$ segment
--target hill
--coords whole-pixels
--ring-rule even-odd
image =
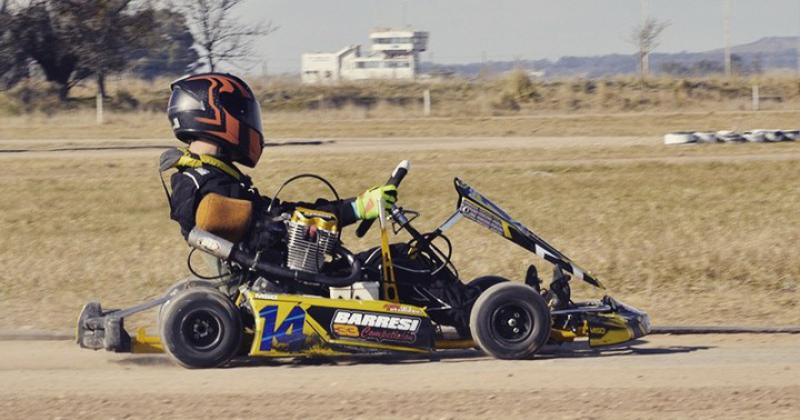
[[[473,63],[450,65],[423,63],[423,70],[435,73],[451,73],[463,76],[478,76],[481,72],[497,73],[519,68],[541,71],[548,77],[572,76],[593,78],[614,75],[633,74],[637,72],[637,57],[633,54],[608,54],[596,56],[565,56],[555,60],[546,60],[493,61],[486,63]],[[797,68],[797,50],[799,41],[797,37],[766,37],[750,43],[732,46],[734,71],[743,74],[752,74],[767,71],[794,70]],[[721,48],[699,52],[651,53],[650,63],[654,73],[658,73],[685,76],[700,76],[723,72],[724,50]]]

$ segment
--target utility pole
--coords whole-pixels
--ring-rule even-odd
[[[730,77],[732,73],[731,60],[731,46],[730,31],[731,9],[731,0],[724,0],[724,24],[723,22],[724,30],[724,46],[725,44],[724,60],[725,76]]]
[[[648,0],[641,0],[640,6],[641,12],[641,28],[644,28],[647,23],[648,15]],[[642,75],[645,76],[649,74],[649,52],[645,51],[641,59],[642,60],[641,64],[642,68]]]
[[[799,76],[800,74],[800,31],[797,37],[796,56],[797,72]]]

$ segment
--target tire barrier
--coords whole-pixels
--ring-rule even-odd
[[[675,144],[682,144],[695,143],[697,142],[697,138],[694,133],[690,132],[675,132],[664,135],[664,144],[670,145]]]
[[[779,130],[763,130],[764,135],[765,137],[765,141],[772,142],[779,142],[783,140],[784,138],[783,132]]]
[[[800,130],[783,130],[784,137],[784,141],[795,141],[799,139],[800,139]]]
[[[744,142],[747,141],[742,135],[736,132],[732,131],[722,130],[717,132],[717,138],[723,142],[730,143]]]
[[[749,142],[759,143],[763,143],[765,141],[765,137],[763,132],[759,131],[749,131],[743,133],[743,137]]]
[[[694,132],[686,131],[674,132],[666,134],[663,139],[665,145],[685,144],[696,143],[730,143],[751,142],[755,143],[795,141],[800,141],[800,130],[795,129],[789,130],[779,130],[757,129],[740,133],[733,131],[725,130],[713,132],[714,131],[700,131]]]
[[[714,143],[718,142],[718,140],[716,132],[695,132],[694,135],[696,138],[698,143]]]

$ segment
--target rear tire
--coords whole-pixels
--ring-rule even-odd
[[[207,368],[221,366],[237,354],[242,338],[242,323],[240,313],[231,301],[219,291],[203,287],[190,288],[180,292],[169,301],[161,317],[160,333],[164,349],[179,365],[189,368]]]
[[[473,339],[484,352],[500,359],[524,359],[532,357],[549,339],[551,327],[550,312],[543,297],[529,286],[517,283],[505,282],[492,286],[479,296],[472,309],[470,316],[470,327]]]

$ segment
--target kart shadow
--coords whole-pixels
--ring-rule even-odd
[[[387,365],[411,364],[436,362],[449,363],[472,362],[478,360],[493,360],[493,358],[476,349],[464,349],[462,350],[445,350],[423,355],[407,355],[387,354],[359,355],[332,357],[311,357],[291,359],[278,359],[246,358],[236,359],[228,364],[226,368],[239,368],[269,366],[279,366],[297,368],[316,366],[346,366],[371,364]],[[635,340],[624,344],[599,348],[590,348],[586,342],[572,343],[545,346],[542,351],[535,356],[531,361],[544,360],[578,358],[598,358],[628,356],[649,356],[686,353],[704,350],[712,349],[712,346],[667,346],[652,348],[638,347],[649,342],[645,340]]]
[[[441,361],[465,361],[480,358],[490,358],[478,350],[466,349],[468,350],[453,350],[441,351],[431,354],[417,354],[403,355],[385,353],[381,354],[320,357],[275,358],[243,357],[237,357],[222,367],[223,369],[232,368],[263,367],[287,367],[296,368],[312,366],[345,366],[369,364],[393,364],[426,363]],[[171,359],[164,354],[153,354],[151,355],[133,355],[110,361],[121,366],[153,367],[158,366],[177,366]]]
[[[282,358],[278,359],[250,357],[239,357],[226,364],[222,369],[262,367],[278,367],[299,368],[317,366],[389,365],[414,364],[437,362],[448,363],[472,362],[478,360],[493,360],[493,358],[476,349],[461,349],[459,350],[443,350],[428,354],[395,354],[383,353],[345,356]],[[580,358],[598,358],[628,356],[652,356],[685,353],[712,349],[714,346],[681,346],[639,347],[649,342],[645,340],[635,340],[621,345],[598,348],[590,348],[586,342],[566,343],[559,345],[547,345],[530,361]],[[139,355],[113,361],[120,365],[134,365],[143,367],[162,366],[177,366],[169,358],[163,355]]]
[[[173,366],[177,366],[171,359],[164,354],[153,354],[151,355],[133,355],[116,360],[111,360],[112,363],[122,366],[156,367]]]
[[[304,357],[292,359],[244,358],[238,358],[233,360],[224,367],[229,368],[240,368],[270,366],[280,366],[294,368],[299,368],[313,366],[330,366],[375,365],[385,365],[408,364],[427,363],[443,361],[451,362],[465,361],[489,357],[477,350],[467,349],[465,350],[453,350],[441,351],[430,354],[373,354],[325,357]]]
[[[711,346],[668,346],[644,348],[639,346],[648,343],[648,341],[639,339],[618,345],[594,348],[588,346],[587,342],[571,343],[566,343],[559,345],[547,345],[541,352],[536,355],[535,359],[550,359],[573,358],[598,357],[631,356],[647,356],[671,354],[688,353],[703,350],[708,350],[714,348]]]

